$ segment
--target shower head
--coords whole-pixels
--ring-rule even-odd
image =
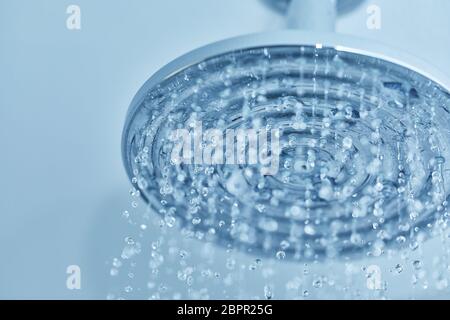
[[[449,184],[450,112],[450,81],[437,70],[418,59],[375,43],[346,36],[296,31],[282,31],[240,37],[215,43],[193,51],[169,63],[147,81],[134,98],[129,109],[123,135],[123,158],[128,175],[152,209],[161,215],[163,223],[169,227],[176,225],[183,229],[186,236],[203,239],[251,253],[295,260],[308,260],[329,257],[347,257],[355,254],[380,255],[389,246],[414,246],[446,223]],[[197,130],[200,122],[203,132],[212,129],[225,133],[229,130],[277,130],[280,150],[268,146],[266,152],[279,159],[279,168],[271,174],[263,173],[260,164],[233,163],[177,162],[172,157],[176,144],[173,133],[183,128],[185,135]],[[226,148],[223,144],[202,135],[200,143],[201,149]],[[252,143],[247,139],[241,150],[247,157]]]

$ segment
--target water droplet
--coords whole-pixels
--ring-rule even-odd
[[[420,260],[416,260],[413,262],[413,266],[416,270],[420,270],[422,266],[422,264]]]
[[[119,259],[115,258],[114,257],[112,264],[115,268],[120,268],[122,265],[122,263]]]
[[[267,300],[271,300],[273,297],[273,292],[271,287],[267,285],[265,285],[264,288],[264,295]]]
[[[133,291],[133,287],[129,286],[126,286],[124,289],[125,292],[127,293],[131,293]]]
[[[396,242],[399,244],[404,244],[406,241],[406,237],[402,236],[398,236],[396,239]]]
[[[446,161],[445,157],[439,156],[437,157],[435,157],[436,163],[439,164],[444,164]]]
[[[323,286],[323,282],[322,279],[317,279],[313,281],[313,287],[316,288],[321,288]]]
[[[304,228],[304,232],[308,235],[315,235],[315,229],[314,227],[310,225],[306,225]]]
[[[279,260],[281,260],[285,259],[286,255],[285,251],[278,251],[276,254],[276,258]]]
[[[289,248],[290,244],[288,241],[284,240],[280,243],[280,247],[283,251]]]
[[[345,137],[343,140],[343,148],[346,149],[351,149],[353,146],[353,142],[351,138],[349,137]]]

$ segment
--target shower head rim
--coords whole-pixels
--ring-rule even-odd
[[[132,176],[131,167],[131,160],[127,151],[129,140],[130,128],[138,111],[148,92],[158,84],[185,69],[212,57],[234,51],[269,46],[312,46],[333,48],[337,51],[367,56],[389,62],[415,72],[434,82],[450,93],[450,78],[431,64],[418,57],[375,41],[357,38],[353,36],[330,33],[321,33],[292,30],[260,33],[240,36],[212,43],[189,52],[177,58],[160,69],[155,73],[143,84],[134,97],[127,112],[122,138],[122,153],[124,165],[130,180]]]

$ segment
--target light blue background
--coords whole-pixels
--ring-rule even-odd
[[[121,218],[121,212],[129,207],[129,184],[121,163],[120,140],[126,110],[134,94],[149,76],[166,63],[189,50],[225,38],[247,33],[277,29],[283,26],[282,18],[269,10],[257,0],[129,0],[125,1],[91,0],[0,0],[0,284],[0,298],[105,298],[110,286],[107,261],[120,253],[124,237],[130,229]],[[382,41],[430,61],[444,72],[450,75],[450,0],[378,0],[368,1],[351,14],[339,19],[338,31]],[[72,263],[82,267],[82,291],[66,290],[66,267]],[[82,31],[69,31],[66,27],[66,7],[71,4],[80,5],[82,14]],[[382,10],[382,30],[367,30],[366,25],[366,9],[369,4],[378,4]]]

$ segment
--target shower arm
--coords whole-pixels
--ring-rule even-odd
[[[337,12],[336,0],[292,0],[289,6],[287,14],[287,27],[290,29],[298,29],[306,31],[327,32],[335,32],[335,27]]]

